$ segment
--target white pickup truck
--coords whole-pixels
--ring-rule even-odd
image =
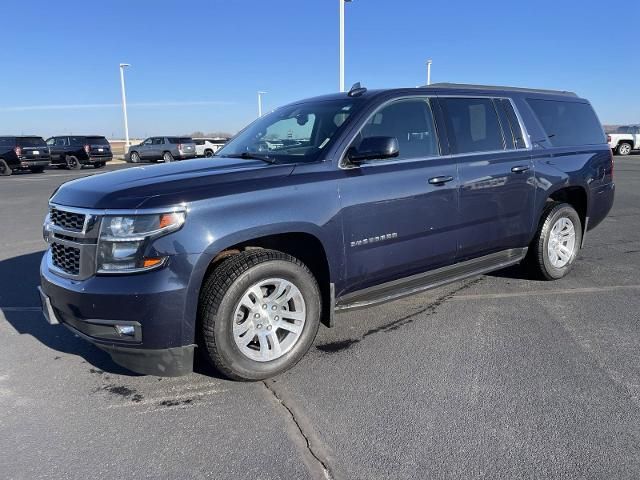
[[[607,135],[607,140],[612,150],[619,155],[629,155],[633,149],[640,149],[640,126],[636,125],[637,126],[621,126],[617,128],[615,132]]]

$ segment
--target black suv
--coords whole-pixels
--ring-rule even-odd
[[[42,137],[34,136],[0,136],[0,175],[11,175],[14,170],[30,170],[34,173],[41,173],[50,163],[50,154],[46,144]]]
[[[113,158],[110,144],[104,136],[93,135],[89,136],[58,136],[50,137],[46,142],[49,148],[51,156],[51,164],[60,168],[65,167],[71,169],[80,169],[84,165],[92,165],[96,168],[100,168]]]

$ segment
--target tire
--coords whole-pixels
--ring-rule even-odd
[[[626,156],[630,154],[632,149],[632,145],[628,143],[624,142],[625,143],[619,143],[616,149],[617,154],[622,156]]]
[[[169,152],[164,152],[162,158],[166,164],[174,161],[174,159],[173,155]]]
[[[73,170],[80,170],[82,167],[82,165],[75,156],[68,156],[70,157],[66,157],[66,164],[68,169]]]
[[[203,344],[208,359],[221,373],[230,378],[244,381],[265,379],[283,372],[294,366],[304,355],[313,343],[319,327],[321,310],[321,296],[317,282],[307,267],[297,259],[287,254],[272,250],[261,249],[236,254],[223,261],[206,280],[201,291],[198,312]],[[277,299],[277,292],[283,285],[288,285],[283,295]],[[262,284],[273,285],[273,289],[255,287]],[[257,298],[254,292],[258,292],[263,298]],[[252,305],[253,310],[248,310],[247,305]],[[242,330],[247,332],[241,338]],[[247,344],[241,347],[238,342]],[[275,336],[277,348],[273,340]]]
[[[555,280],[566,276],[570,271],[577,257],[582,241],[582,227],[579,215],[570,204],[558,202],[549,202],[546,206],[541,217],[538,230],[530,247],[527,257],[527,262],[533,276],[546,280]],[[573,238],[568,232],[573,232]],[[563,252],[563,259],[559,256]],[[559,246],[554,248],[554,244]]]
[[[130,163],[140,163],[140,157],[138,152],[134,151],[130,153],[129,158]]]
[[[0,160],[0,176],[9,176],[13,174],[12,170],[8,165],[5,160],[1,159]]]
[[[208,158],[213,157],[213,151],[209,149],[206,149],[204,153],[204,157]]]
[[[44,171],[44,167],[32,167],[34,168],[30,168],[30,170],[31,172],[36,174],[39,173],[43,173]]]
[[[105,163],[101,162],[97,163],[93,163],[95,164],[93,165],[95,169],[99,169],[104,167],[105,165]]]

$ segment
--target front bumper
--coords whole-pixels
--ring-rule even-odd
[[[43,308],[48,307],[49,316],[56,317],[51,323],[61,323],[82,338],[108,352],[116,363],[135,372],[163,376],[174,376],[189,373],[193,367],[195,319],[189,312],[187,297],[189,267],[194,260],[191,255],[173,255],[166,267],[158,270],[134,275],[95,276],[82,280],[67,279],[53,273],[49,267],[47,253],[44,254],[40,269]],[[129,327],[132,335],[121,335],[115,327]]]

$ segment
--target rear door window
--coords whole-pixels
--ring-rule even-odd
[[[565,146],[592,145],[606,143],[606,137],[599,121],[593,109],[590,104],[580,102],[534,99],[528,99],[527,101],[540,122],[550,143],[554,146],[560,147]]]
[[[441,102],[444,108],[446,120],[451,142],[455,153],[462,154],[466,153],[496,151],[505,149],[503,137],[496,110],[491,98],[442,98]]]
[[[0,137],[0,147],[15,147],[16,143],[16,141],[15,137]]]

